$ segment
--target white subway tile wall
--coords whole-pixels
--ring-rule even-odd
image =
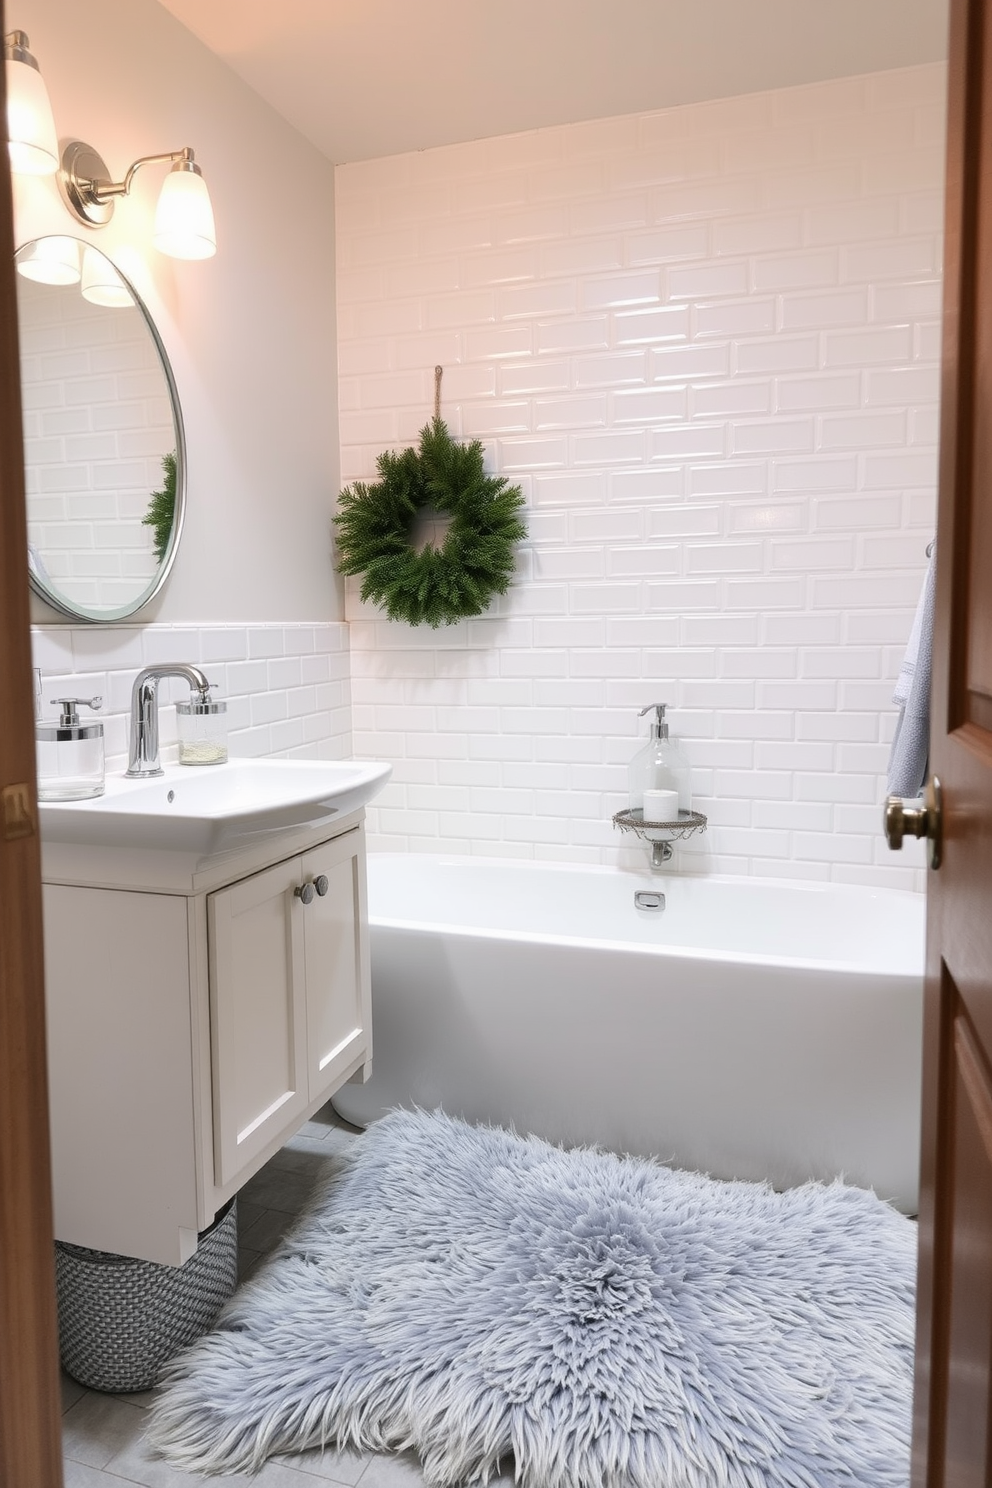
[[[231,755],[339,759],[352,754],[348,630],[344,622],[278,625],[37,626],[32,629],[33,662],[43,673],[44,718],[54,720],[53,698],[67,695],[102,696],[107,772],[122,772],[127,764],[130,693],[135,676],[142,667],[174,660],[199,664],[228,707],[229,744]],[[165,680],[160,684],[160,731],[163,762],[176,763],[178,750],[175,702],[188,698],[188,687],[180,680]]]
[[[647,731],[636,710],[664,699],[694,767],[695,804],[711,818],[708,833],[680,849],[681,869],[921,887],[921,854],[888,852],[878,822],[894,714],[890,698],[922,579],[935,510],[945,68],[931,65],[346,165],[336,171],[342,478],[373,478],[379,451],[412,442],[432,411],[434,363],[444,365],[443,415],[457,437],[482,439],[489,467],[522,485],[530,527],[512,590],[486,617],[437,631],[394,624],[361,603],[349,580],[355,753],[392,759],[394,779],[370,813],[374,847],[642,865],[646,854],[610,824],[626,797],[626,764]]]

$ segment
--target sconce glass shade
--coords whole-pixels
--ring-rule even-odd
[[[185,160],[176,163],[165,178],[158,201],[153,232],[153,243],[163,254],[182,259],[203,259],[216,254],[216,236],[212,208],[208,192],[199,169],[193,161]]]
[[[94,304],[110,308],[125,308],[135,305],[133,297],[112,263],[103,254],[84,246],[83,255],[81,292],[84,299]]]
[[[15,259],[16,271],[26,278],[36,282],[51,285],[71,285],[79,283],[81,277],[78,245],[75,239],[61,236],[51,236],[36,240],[18,253]]]
[[[36,64],[27,49],[27,39],[22,33],[13,32],[5,40],[8,145],[11,171],[18,174],[35,175],[53,175],[59,168],[59,148],[51,105],[46,87]]]

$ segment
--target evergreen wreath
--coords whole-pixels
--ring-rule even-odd
[[[142,525],[149,525],[153,530],[153,542],[156,561],[162,564],[171,537],[175,514],[177,478],[177,457],[175,452],[168,452],[162,459],[164,479],[163,490],[152,493],[147,514],[142,520]]]
[[[485,612],[494,595],[506,593],[514,567],[513,546],[527,535],[519,513],[525,502],[519,486],[509,486],[505,478],[484,475],[482,444],[477,440],[465,446],[454,441],[439,414],[419,432],[419,449],[408,448],[401,453],[385,452],[376,459],[379,480],[372,485],[357,481],[341,492],[335,524],[339,530],[339,573],[363,576],[361,598],[385,609],[390,619],[436,627]],[[452,519],[440,546],[429,543],[418,553],[409,538],[417,514],[429,508]]]

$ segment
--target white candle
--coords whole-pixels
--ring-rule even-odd
[[[668,789],[646,789],[643,794],[643,820],[647,822],[666,823],[678,821],[678,791]]]

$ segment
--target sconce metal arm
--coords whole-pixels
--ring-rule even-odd
[[[174,164],[178,162],[195,166],[193,149],[185,146],[181,151],[156,154],[138,158],[129,167],[122,181],[117,183],[96,180],[89,182],[93,197],[96,202],[103,202],[115,197],[128,196],[135,175],[140,168],[148,164],[161,163]]]

